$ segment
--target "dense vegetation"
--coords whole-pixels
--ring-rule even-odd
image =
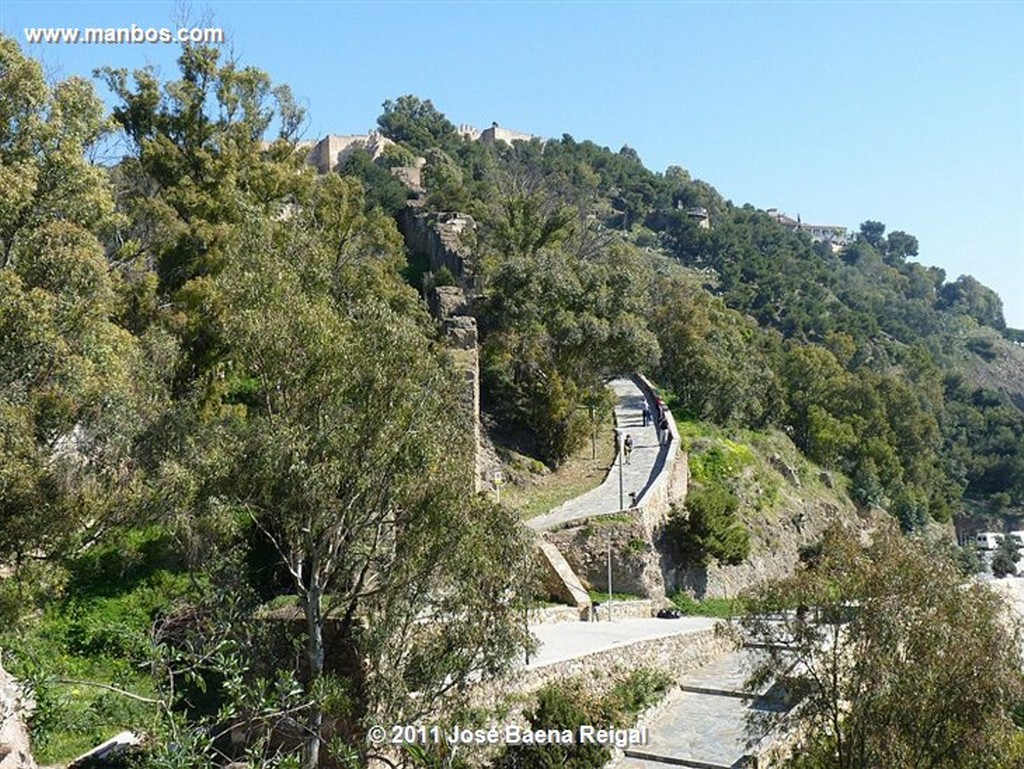
[[[850,475],[858,502],[886,507],[910,530],[930,519],[947,521],[963,495],[1003,495],[1003,503],[1024,497],[1024,398],[1018,385],[1005,378],[997,389],[974,375],[981,361],[1021,357],[1003,320],[999,296],[968,275],[947,283],[944,271],[909,260],[919,255],[916,237],[870,220],[838,251],[787,228],[751,206],[737,207],[679,167],[651,173],[628,146],[616,153],[572,138],[490,145],[462,139],[431,103],[407,97],[388,103],[379,123],[385,134],[426,155],[427,205],[437,210],[462,210],[474,216],[483,292],[476,310],[483,333],[484,383],[488,405],[502,417],[536,432],[541,457],[556,464],[586,434],[578,407],[608,373],[642,365],[656,374],[682,416],[749,428],[782,427],[811,460]],[[706,208],[712,226],[705,230],[686,212],[693,207]],[[419,121],[426,127],[412,139],[407,127]]]
[[[819,547],[806,551],[804,561],[791,578],[761,588],[747,606],[744,626],[766,651],[749,684],[755,690],[780,680],[796,706],[785,715],[767,709],[750,711],[752,720],[770,723],[787,718],[800,736],[791,765],[800,769],[855,769],[878,766],[927,766],[939,769],[1004,768],[1021,766],[1024,755],[1022,723],[1024,696],[1019,629],[1007,621],[1005,604],[993,591],[977,583],[966,584],[948,549],[882,526],[867,547],[856,533],[833,527]]]
[[[679,167],[651,173],[628,146],[617,152],[571,138],[492,145],[464,139],[433,105],[409,95],[385,103],[379,127],[398,144],[377,161],[355,154],[338,173],[316,176],[296,140],[304,118],[289,90],[207,48],[184,48],[177,79],[162,83],[152,71],[99,73],[119,102],[108,117],[89,83],[75,78],[52,87],[10,39],[0,38],[0,561],[4,662],[32,686],[40,706],[32,724],[45,757],[65,758],[110,726],[145,726],[156,739],[147,756],[153,766],[211,766],[230,754],[228,731],[246,735],[246,760],[261,764],[366,759],[365,726],[375,721],[400,723],[460,704],[468,681],[501,673],[529,641],[522,621],[527,547],[513,513],[472,495],[466,417],[450,400],[460,376],[423,304],[394,218],[409,195],[389,169],[424,156],[425,209],[470,213],[475,274],[437,277],[475,289],[485,407],[540,460],[557,466],[587,439],[606,406],[606,377],[642,368],[656,376],[679,415],[729,426],[783,429],[811,460],[848,474],[858,502],[887,507],[907,530],[948,518],[965,492],[1011,504],[1024,498],[1024,414],[1011,393],[978,384],[976,364],[1014,354],[996,295],[967,275],[948,283],[942,271],[907,260],[918,253],[914,237],[871,221],[837,254],[750,207],[737,207]],[[748,546],[728,484],[709,484],[694,495],[677,540],[695,558],[743,559]],[[88,162],[89,152],[115,132],[130,149],[111,169]],[[686,210],[707,208],[712,226],[702,230]],[[572,704],[552,697],[538,705],[562,712]]]
[[[471,483],[467,418],[450,400],[458,376],[414,290],[400,277],[405,255],[393,219],[366,203],[360,182],[335,174],[317,177],[293,142],[300,116],[286,88],[273,88],[265,73],[221,61],[215,49],[185,48],[179,80],[161,84],[150,71],[101,73],[122,104],[106,119],[89,83],[75,79],[48,89],[40,69],[7,38],[0,41],[3,98],[0,302],[0,560],[15,571],[4,587],[6,665],[29,682],[42,706],[32,722],[45,756],[80,746],[59,736],[64,729],[96,738],[98,724],[142,726],[165,737],[151,753],[154,763],[200,765],[222,758],[228,728],[245,735],[249,760],[266,765],[300,752],[315,767],[325,746],[335,759],[364,754],[363,719],[403,722],[458,701],[467,679],[498,674],[527,642],[520,611],[525,544],[511,512],[465,494]],[[87,162],[86,151],[114,127],[129,141],[130,155],[109,171]],[[155,547],[126,548],[143,531]],[[91,675],[117,691],[75,683]],[[274,143],[261,143],[272,121],[280,128]],[[98,557],[105,584],[87,573]],[[135,710],[109,706],[116,692]],[[42,621],[32,621],[32,600],[45,610]]]

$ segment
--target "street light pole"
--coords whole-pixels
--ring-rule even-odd
[[[504,480],[503,473],[499,470],[494,470],[492,474],[492,483],[496,496],[496,503],[500,504],[501,488]]]
[[[612,591],[612,567],[611,563],[612,547],[612,540],[610,532],[608,538],[607,569],[608,602],[608,620],[611,621]]]
[[[589,407],[589,417],[591,429],[592,459],[596,459],[597,426],[595,420],[595,410],[592,403]]]

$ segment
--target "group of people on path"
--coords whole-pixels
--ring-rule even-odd
[[[655,398],[656,414],[652,410],[645,398],[641,411],[642,423],[644,427],[653,422],[658,438],[659,446],[671,442],[671,433],[667,416],[667,407],[661,398]],[[631,434],[625,434],[622,445],[622,454],[624,463],[629,465],[634,445],[634,440]]]
[[[657,433],[659,445],[665,444],[671,441],[671,434],[667,414],[667,408],[664,402],[660,397],[655,397],[655,404],[656,414],[652,411],[646,399],[645,398],[641,413],[643,426],[646,427],[649,423],[653,421]],[[627,440],[631,440],[630,436],[627,436]]]

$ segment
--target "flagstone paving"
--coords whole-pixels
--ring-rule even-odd
[[[659,444],[658,432],[651,420],[647,426],[643,425],[642,410],[646,395],[631,378],[617,378],[608,383],[616,397],[615,413],[616,425],[622,436],[631,435],[635,446],[627,463],[619,456],[601,486],[568,501],[546,514],[534,517],[526,523],[536,531],[545,531],[596,515],[614,513],[631,507],[631,491],[639,498],[657,476],[657,472],[664,464],[669,446]],[[621,474],[621,496],[620,491],[620,470]]]

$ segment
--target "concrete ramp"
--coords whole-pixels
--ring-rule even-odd
[[[542,579],[545,589],[554,597],[580,609],[584,609],[592,605],[589,594],[572,568],[555,545],[541,540],[538,544],[538,558],[542,571]]]

